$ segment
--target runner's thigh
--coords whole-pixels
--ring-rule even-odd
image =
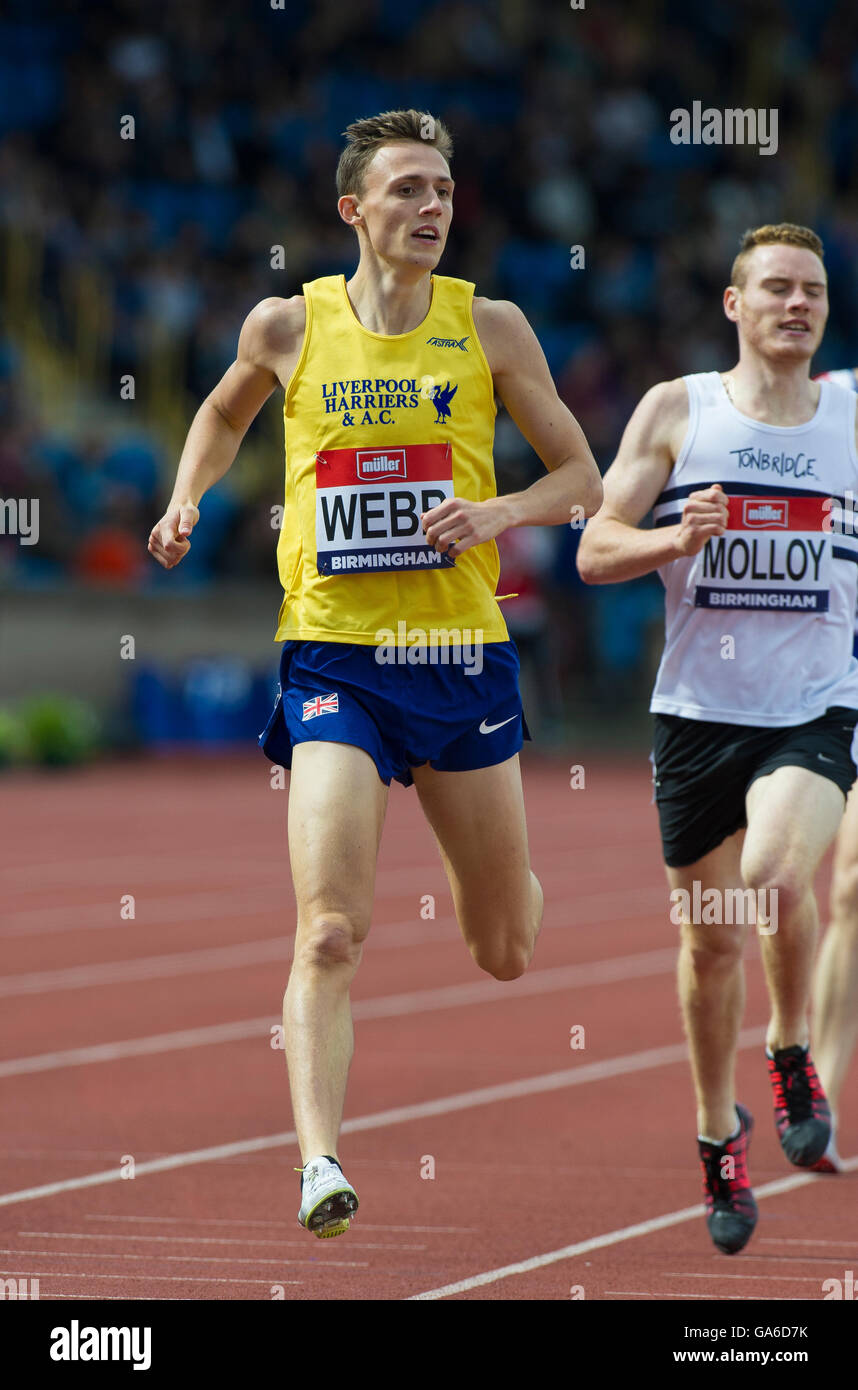
[[[340,743],[312,741],[294,747],[290,786],[288,824],[290,859],[298,907],[299,925],[328,912],[346,915],[352,923],[358,940],[362,940],[370,926],[377,858],[389,790],[380,779],[374,762],[363,749]]]
[[[531,923],[533,895],[519,759],[518,755],[493,766],[461,772],[440,772],[426,765],[411,769],[421,804],[436,837],[452,891],[460,926],[469,941],[482,931],[496,931],[499,921]]]
[[[747,882],[770,877],[785,877],[798,886],[810,883],[822,856],[833,839],[843,814],[845,796],[836,783],[821,775],[802,767],[780,766],[770,773],[756,779],[749,787],[746,798],[748,825],[742,859],[743,874]]]

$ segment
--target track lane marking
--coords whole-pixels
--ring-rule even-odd
[[[523,1274],[597,1250],[669,1228],[700,1217],[704,1208],[700,1205],[685,1208],[570,1245],[415,1295],[411,1295],[409,1301],[437,1300],[505,1279],[519,1274]],[[824,1175],[812,1173],[798,1173],[793,1176],[776,1180],[754,1189],[754,1196],[759,1200],[803,1187],[815,1181],[825,1180]],[[858,1156],[843,1161],[844,1171],[858,1170]],[[704,1275],[694,1277],[714,1277]]]
[[[687,1062],[687,1044],[682,1042],[588,1064],[578,1067],[495,1085],[345,1120],[340,1128],[343,1134],[368,1131],[418,1119],[449,1114],[507,1100],[523,1098],[668,1065]],[[135,1167],[135,1181],[142,1176],[274,1149],[297,1143],[295,1130],[197,1149],[137,1163]],[[111,1169],[15,1191],[0,1194],[0,1207],[57,1195],[62,1192],[120,1182],[122,1175],[118,1165]],[[765,1028],[760,1026],[740,1033],[739,1049],[760,1045],[765,1036]]]
[[[306,1250],[306,1238],[292,1241],[249,1237],[233,1238],[192,1235],[183,1236],[175,1233],[170,1235],[119,1233],[78,1232],[66,1231],[31,1231],[23,1230],[16,1233],[21,1238],[29,1238],[96,1241],[128,1241],[162,1243],[175,1246],[181,1244],[235,1245],[245,1248],[253,1243],[282,1250],[285,1245],[295,1245]],[[390,1252],[423,1251],[427,1248],[425,1244],[407,1244],[372,1242],[354,1242],[350,1240],[349,1248],[380,1249]],[[0,1253],[28,1253],[24,1250],[0,1249]],[[290,1229],[295,1229],[298,1223],[294,1223]],[[45,1250],[33,1253],[50,1253]]]
[[[47,1272],[36,1269],[31,1271],[16,1270],[14,1274],[6,1274],[6,1278],[34,1277],[41,1280],[52,1279],[88,1279],[157,1282],[182,1282],[208,1284],[241,1284],[271,1288],[270,1281],[265,1279],[223,1278],[202,1275],[186,1276],[152,1275],[135,1275],[125,1272],[117,1274],[97,1274],[89,1270],[62,1272]],[[276,1280],[275,1283],[304,1283],[300,1280],[290,1281]]]
[[[279,1267],[286,1266],[318,1264],[315,1258],[298,1259],[274,1257],[232,1257],[217,1255],[206,1256],[167,1254],[149,1251],[139,1253],[126,1252],[110,1253],[105,1251],[89,1252],[78,1250],[9,1249],[0,1249],[0,1254],[32,1257],[41,1256],[109,1261],[152,1261],[158,1259],[183,1263],[215,1263],[221,1265],[231,1263],[259,1266],[269,1264]],[[369,1268],[369,1260],[330,1260],[326,1258],[325,1263],[332,1266]]]
[[[658,1300],[667,1299],[703,1299],[707,1301],[717,1300],[728,1301],[774,1301],[783,1302],[784,1300],[774,1296],[756,1295],[723,1294],[673,1293],[661,1293],[657,1294],[645,1291],[606,1291],[604,1297],[614,1296],[627,1298],[636,1297]],[[793,1297],[789,1302],[806,1301],[816,1301],[807,1298]]]
[[[517,998],[674,972],[677,951],[670,947],[654,951],[577,965],[553,967],[529,972],[515,982],[503,983],[489,979],[354,1001],[351,1014],[356,1022],[395,1017],[446,1008],[497,1002],[508,1003]],[[7,1060],[0,1062],[0,1078],[84,1065],[253,1038],[265,1038],[277,1021],[274,1017],[263,1017],[164,1033]]]
[[[295,935],[284,933],[248,942],[230,943],[217,947],[201,947],[153,956],[62,967],[52,971],[22,972],[0,976],[0,994],[8,997],[29,992],[81,987],[89,983],[113,983],[126,978],[137,978],[132,971],[139,966],[143,972],[138,978],[151,978],[152,968],[169,977],[171,961],[177,964],[176,973],[186,973],[196,958],[202,970],[232,968],[243,963],[240,953],[247,952],[247,965],[282,956],[284,962],[291,958]],[[603,918],[612,922],[639,920],[642,912],[640,891],[628,892],[592,895],[580,898],[572,906],[554,903],[546,907],[542,930],[562,929]],[[455,914],[424,921],[411,918],[395,923],[381,923],[372,929],[365,944],[369,950],[391,949],[440,941],[461,939]],[[665,895],[653,893],[651,905],[644,910],[654,914]],[[125,924],[117,923],[114,916],[111,925],[120,935]],[[90,931],[87,925],[76,923],[70,930]],[[98,972],[120,972],[107,974],[104,980],[97,978]],[[148,926],[145,921],[137,919],[137,926]],[[93,979],[87,980],[85,972],[91,972]]]
[[[242,1218],[198,1218],[128,1214],[83,1213],[84,1220],[105,1221],[172,1223],[187,1226],[201,1225],[256,1226],[271,1230],[279,1226],[293,1230],[294,1222]],[[389,1225],[369,1223],[361,1221],[361,1232],[386,1231],[437,1234],[475,1234],[479,1228],[468,1228],[452,1226]],[[18,1232],[19,1235],[32,1233]]]

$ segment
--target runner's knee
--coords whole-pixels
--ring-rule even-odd
[[[784,920],[798,909],[811,889],[811,882],[802,865],[750,860],[742,865],[742,873],[746,886],[756,892],[765,913],[775,913]]]
[[[299,927],[295,948],[295,962],[307,968],[324,970],[347,967],[355,970],[360,958],[363,936],[356,922],[344,914],[336,913],[322,913],[311,918],[308,923]]]
[[[742,958],[744,943],[744,930],[738,925],[733,927],[697,926],[683,921],[680,935],[682,947],[696,974],[711,976],[730,973]]]
[[[506,940],[474,944],[471,949],[475,961],[480,968],[500,981],[511,981],[524,974],[530,963],[533,953],[533,948],[528,946],[519,937]]]

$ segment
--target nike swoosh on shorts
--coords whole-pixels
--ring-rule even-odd
[[[479,727],[479,732],[482,734],[488,734],[502,727],[517,718],[519,716],[515,715],[497,724],[491,725],[487,725],[485,718]]]

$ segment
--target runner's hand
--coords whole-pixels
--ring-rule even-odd
[[[720,485],[716,484],[706,489],[691,493],[685,504],[681,521],[677,527],[676,544],[680,554],[687,556],[697,555],[709,538],[723,535],[727,527],[728,515],[727,497]]]
[[[153,529],[148,540],[148,551],[164,568],[169,569],[178,564],[190,550],[189,535],[200,517],[198,508],[190,504],[171,506],[162,518]]]
[[[503,527],[500,517],[491,507],[492,499],[480,502],[455,497],[446,500],[422,515],[421,520],[427,540],[439,552],[454,558],[470,548],[495,537]]]

